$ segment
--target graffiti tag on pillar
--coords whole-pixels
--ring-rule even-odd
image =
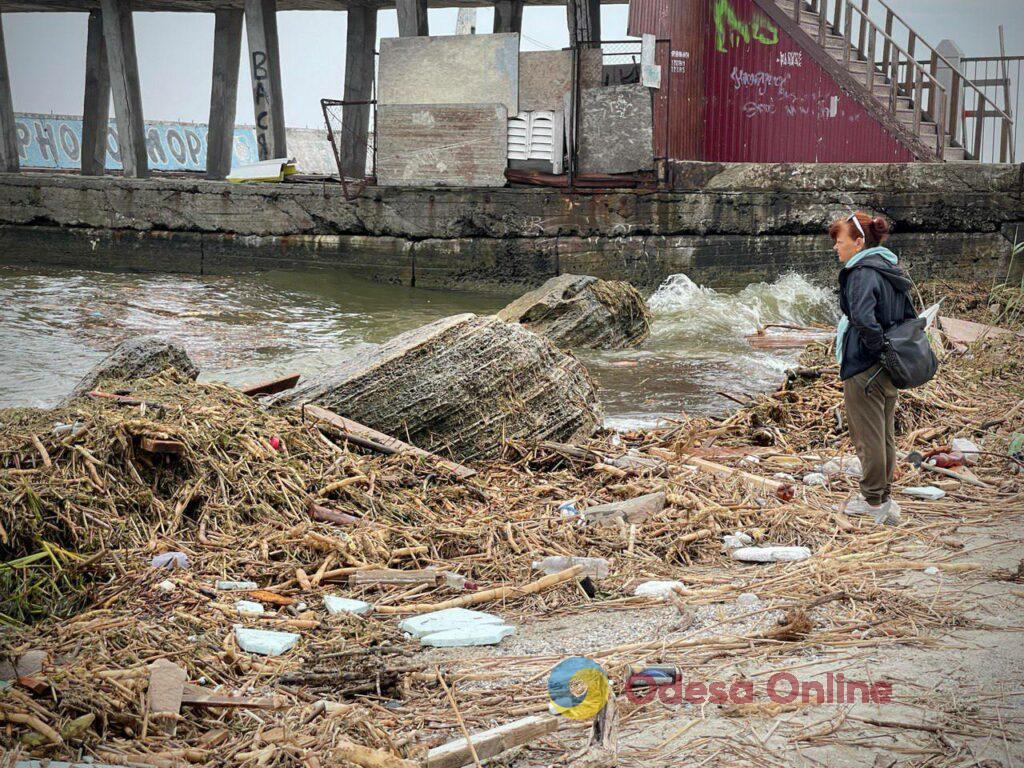
[[[269,79],[269,71],[267,65],[268,57],[266,51],[254,50],[252,54],[252,75],[254,82],[254,102],[256,122],[256,132],[260,159],[271,158],[266,135],[270,131],[269,120],[270,98],[265,84]]]
[[[741,43],[750,44],[752,40],[765,45],[776,45],[779,40],[778,28],[760,11],[754,11],[750,20],[744,20],[739,17],[729,0],[715,0],[712,11],[716,34],[716,50],[721,53],[727,53],[730,47],[737,47]]]

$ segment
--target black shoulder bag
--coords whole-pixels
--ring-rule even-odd
[[[884,331],[884,342],[880,360],[882,367],[871,378],[865,388],[867,388],[882,369],[888,372],[896,389],[912,389],[923,385],[934,377],[939,367],[939,362],[932,348],[926,332],[927,322],[925,318],[916,317],[901,322]],[[912,297],[906,294],[907,299],[913,307]]]

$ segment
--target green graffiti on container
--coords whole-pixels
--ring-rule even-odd
[[[740,38],[748,45],[753,40],[766,45],[774,45],[779,42],[778,28],[760,11],[755,12],[750,21],[741,20],[728,0],[715,0],[712,11],[716,34],[716,50],[721,53],[727,53],[730,46],[738,46]]]

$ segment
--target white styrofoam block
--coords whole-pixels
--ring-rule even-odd
[[[743,547],[732,551],[731,555],[733,559],[749,562],[795,562],[807,559],[812,555],[807,547],[793,546],[771,546],[769,547]]]
[[[277,656],[286,652],[295,646],[300,638],[300,634],[247,628],[240,625],[234,625],[235,638],[240,648],[246,652],[269,656]]]
[[[431,633],[421,638],[421,645],[432,647],[462,647],[499,644],[502,639],[515,633],[515,628],[509,625],[498,624],[474,623],[468,625],[443,631]]]
[[[372,604],[363,601],[330,595],[325,595],[323,599],[325,607],[329,613],[333,615],[348,614],[353,614],[361,616],[366,615],[371,612],[373,608]]]
[[[416,638],[421,638],[429,634],[461,628],[470,625],[504,625],[504,620],[493,614],[461,608],[451,608],[443,610],[411,617],[399,623],[400,629]]]

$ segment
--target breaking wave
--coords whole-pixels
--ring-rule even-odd
[[[767,324],[779,323],[795,325],[834,324],[838,318],[838,308],[833,291],[812,283],[802,275],[790,273],[771,283],[763,282],[749,285],[736,294],[722,293],[695,283],[685,273],[668,277],[649,299],[649,305],[654,317],[654,331],[656,335],[684,336],[695,340],[714,339],[722,341],[729,337],[742,337]]]

